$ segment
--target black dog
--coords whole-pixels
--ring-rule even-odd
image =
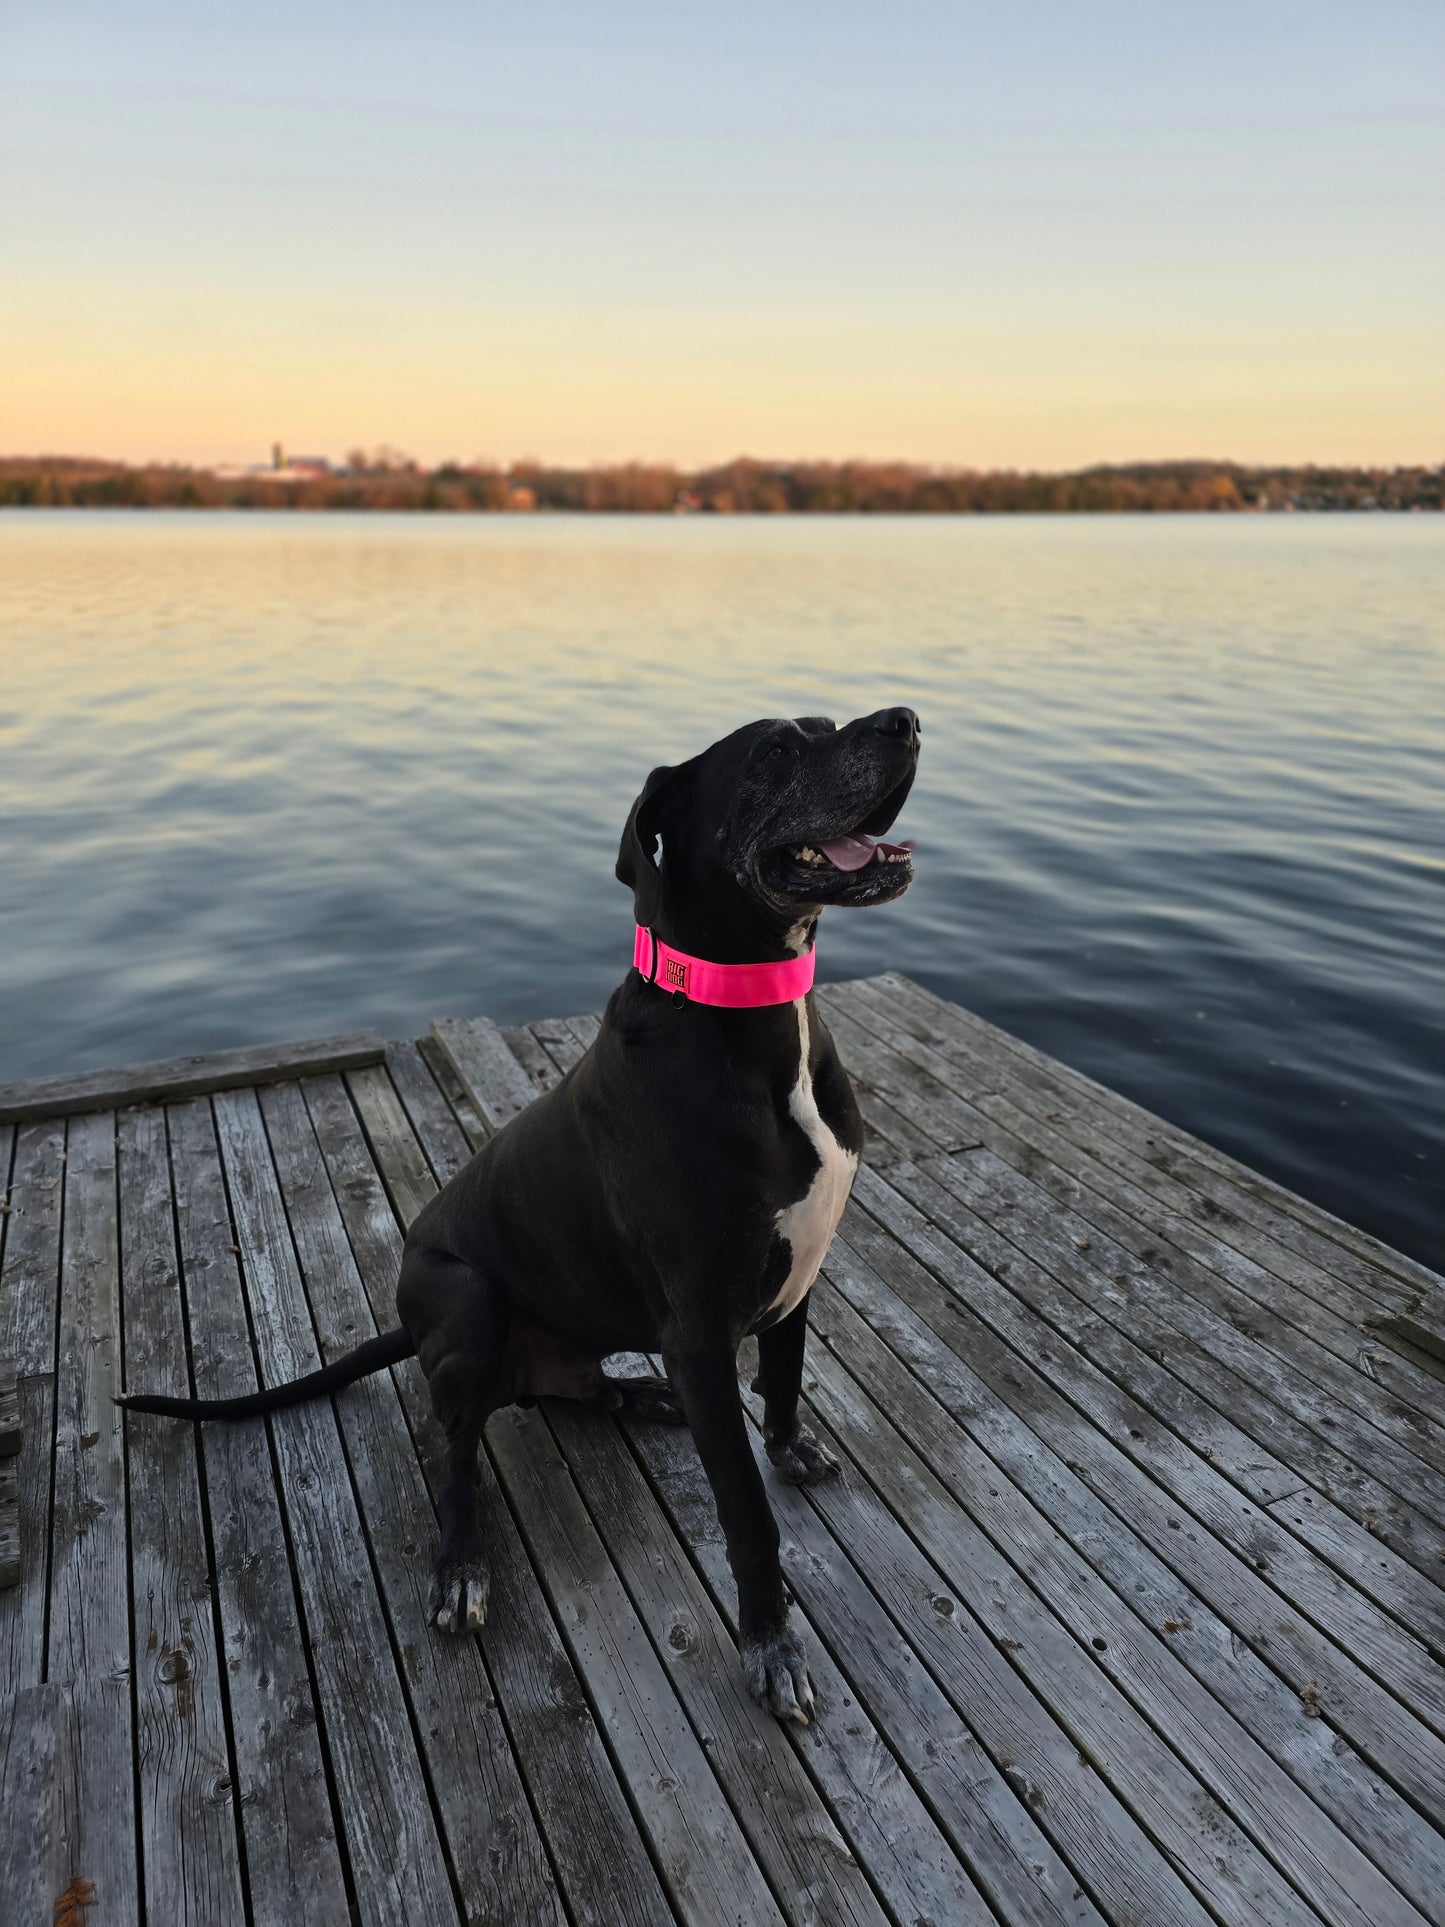
[[[806,1720],[814,1704],[803,1651],[788,1625],[777,1528],[750,1445],[736,1377],[741,1338],[757,1334],[766,1454],[783,1479],[806,1484],[838,1468],[798,1420],[809,1291],[847,1197],[864,1138],[855,1098],[811,995],[758,1007],[724,1008],[694,1001],[633,969],[610,1000],[595,1044],[569,1075],[496,1134],[418,1216],[407,1235],[397,1297],[401,1327],[294,1384],[227,1401],[121,1399],[130,1409],[188,1416],[241,1416],[326,1391],[416,1352],[449,1448],[432,1616],[445,1629],[483,1623],[488,1580],[478,1521],[477,1454],[488,1413],[507,1403],[557,1395],[689,1423],[715,1496],[738,1592],[740,1647],[750,1689],[775,1715]],[[627,819],[616,874],[634,893],[636,921],[665,946],[715,964],[783,964],[810,953],[822,908],[891,901],[912,881],[907,850],[871,842],[890,829],[915,779],[920,731],[913,711],[894,707],[837,729],[826,718],[755,722],[686,763],[653,771]],[[667,1379],[610,1380],[601,1367],[609,1353],[661,1350]]]

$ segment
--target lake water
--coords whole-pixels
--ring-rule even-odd
[[[1441,1091],[1445,926],[1445,521],[1437,517],[715,520],[10,514],[0,525],[0,1080],[361,1027],[414,1036],[436,1015],[485,1011],[504,1021],[599,1007],[630,959],[630,900],[611,875],[621,821],[645,774],[754,716],[917,707],[925,729],[921,776],[900,828],[920,843],[917,883],[900,905],[825,918],[819,952],[824,979],[899,967],[1437,1265],[1445,1213]]]

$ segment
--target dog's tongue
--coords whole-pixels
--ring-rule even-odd
[[[851,872],[862,868],[874,858],[876,849],[881,848],[886,853],[903,851],[910,853],[914,846],[911,840],[899,844],[881,843],[866,835],[850,834],[823,843],[819,846],[832,864],[840,870]]]

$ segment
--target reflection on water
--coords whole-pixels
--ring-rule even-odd
[[[824,977],[900,967],[1436,1263],[1445,1191],[1438,1108],[1445,875],[1440,809],[1445,743],[1445,525],[1438,518],[722,521],[10,515],[0,518],[0,1078],[367,1025],[413,1035],[438,1013],[485,1011],[508,1020],[599,1006],[630,955],[629,900],[610,875],[623,816],[645,773],[755,715],[916,706],[926,723],[923,771],[900,829],[919,839],[919,882],[899,906],[827,919],[820,952]]]

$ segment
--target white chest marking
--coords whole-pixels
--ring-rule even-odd
[[[821,1162],[806,1195],[777,1214],[776,1233],[789,1243],[791,1254],[790,1271],[772,1306],[781,1318],[794,1309],[814,1282],[848,1198],[857,1168],[857,1154],[844,1150],[820,1116],[813,1090],[809,1066],[810,1042],[806,1001],[797,1002],[800,1039],[800,1062],[798,1080],[789,1096],[789,1111],[808,1136]]]

